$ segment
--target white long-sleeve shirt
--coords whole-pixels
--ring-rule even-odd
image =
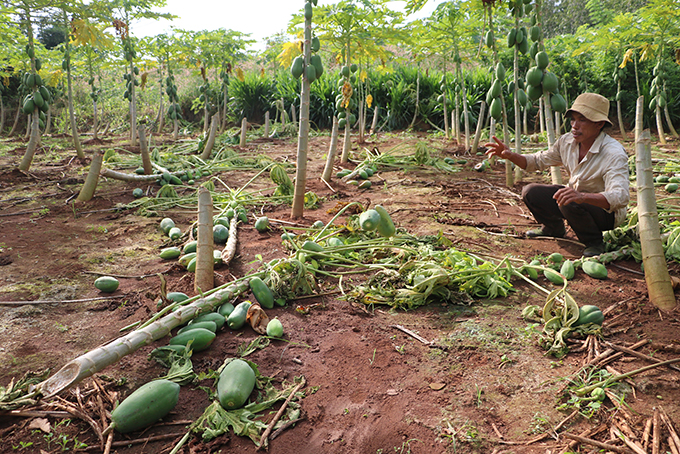
[[[550,149],[538,153],[525,155],[527,163],[526,171],[544,170],[552,166],[564,166],[569,178],[567,185],[577,191],[588,193],[600,193],[606,198],[610,206],[609,212],[613,212],[615,216],[615,227],[620,225],[625,221],[627,213],[626,208],[630,200],[628,158],[626,151],[620,143],[602,131],[584,158],[579,163],[579,144],[574,141],[573,135],[569,133],[562,135]]]

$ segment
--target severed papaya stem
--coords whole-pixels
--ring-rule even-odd
[[[226,284],[214,290],[223,290],[220,294],[198,299],[192,303],[166,315],[162,318],[132,332],[109,343],[84,354],[69,362],[53,375],[28,391],[32,393],[37,393],[46,398],[52,397],[82,380],[94,374],[140,348],[168,335],[172,329],[185,323],[203,313],[211,311],[223,301],[232,299],[248,289],[248,285],[240,285]]]

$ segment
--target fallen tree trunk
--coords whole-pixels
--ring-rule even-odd
[[[115,363],[123,357],[134,352],[141,347],[147,345],[168,335],[173,328],[184,324],[199,315],[213,310],[224,301],[230,300],[249,289],[247,279],[235,284],[226,284],[218,288],[208,296],[198,299],[172,313],[171,309],[175,306],[168,306],[161,311],[167,315],[109,343],[86,353],[69,362],[53,375],[46,380],[36,385],[34,391],[46,398],[52,397],[88,377]]]

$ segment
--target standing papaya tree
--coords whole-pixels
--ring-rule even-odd
[[[41,66],[40,59],[35,56],[35,43],[33,35],[33,27],[32,14],[36,11],[31,8],[29,4],[24,4],[23,8],[18,10],[21,20],[21,25],[25,32],[27,39],[27,43],[25,47],[26,54],[30,61],[30,70],[24,73],[22,84],[29,90],[29,94],[25,97],[22,103],[22,107],[23,113],[30,116],[30,138],[23,157],[18,167],[20,170],[27,171],[30,167],[38,144],[40,139],[40,124],[41,120],[40,116],[45,114],[47,104],[50,102],[49,96],[43,96],[46,92],[46,88],[43,84],[42,79],[39,73]]]
[[[180,62],[184,60],[184,55],[185,49],[177,35],[169,35],[161,34],[152,38],[150,42],[146,43],[145,50],[149,55],[156,58],[160,93],[157,120],[159,134],[162,130],[164,125],[166,115],[173,123],[173,140],[178,140],[179,130],[179,121],[182,117],[182,115],[174,72]],[[164,96],[164,92],[168,99],[168,106],[166,111],[163,104]]]
[[[93,137],[97,139],[98,123],[98,101],[101,89],[96,86],[96,81],[95,77],[99,71],[103,59],[101,53],[105,50],[113,49],[113,37],[108,33],[104,31],[104,26],[90,21],[86,18],[74,18],[71,22],[71,35],[72,45],[83,49],[86,57],[88,84],[90,87],[90,97],[93,103]],[[69,82],[69,98],[70,118],[72,118],[71,126],[75,137],[74,144],[77,142],[76,149],[80,149],[80,142],[77,138],[76,130],[75,117],[73,114],[71,82]],[[67,66],[68,80],[71,81],[70,68],[70,62]],[[71,46],[69,45],[64,53],[72,54]]]
[[[671,56],[676,57],[673,53],[677,46],[677,37],[680,33],[680,21],[678,21],[677,12],[680,5],[679,0],[651,0],[647,5],[639,9],[636,14],[640,18],[641,32],[639,36],[643,38],[641,61],[655,59],[656,61],[653,71],[653,78],[651,82],[649,107],[655,114],[658,137],[661,144],[666,143],[662,119],[662,111],[666,116],[666,121],[671,132],[677,137],[677,133],[671,122],[667,106],[670,98],[667,92],[666,80],[668,76]]]
[[[577,57],[582,61],[583,55],[591,55],[596,52],[606,53],[613,52],[617,55],[617,60],[622,62],[616,65],[612,71],[612,77],[617,89],[616,101],[619,130],[624,140],[628,140],[628,138],[623,121],[621,100],[622,94],[622,85],[626,76],[625,68],[628,62],[632,61],[634,52],[629,48],[630,30],[635,28],[633,25],[630,14],[620,14],[607,23],[592,29],[592,33],[584,34],[586,38],[584,42],[572,52],[572,56]]]
[[[22,62],[26,65],[25,55],[21,48],[26,43],[26,39],[19,28],[9,21],[0,21],[0,44],[3,50],[3,63],[0,67],[0,135],[3,134],[5,127],[5,120],[9,118],[10,109],[12,98],[18,97],[18,93],[13,93],[10,89],[10,77],[19,71],[20,66]],[[0,7],[0,17],[10,17],[10,15],[16,15],[16,9],[5,1]],[[23,106],[19,100],[16,115],[17,119]]]
[[[126,68],[124,79],[126,83],[126,89],[124,96],[129,102],[130,124],[130,140],[134,146],[137,142],[137,113],[136,88],[139,84],[138,76],[140,71],[135,64],[137,57],[136,40],[131,36],[129,28],[130,23],[139,19],[171,19],[175,17],[167,13],[157,13],[151,9],[165,6],[167,0],[113,0],[106,5],[117,17],[112,17],[112,24],[120,41]]]
[[[386,0],[343,0],[336,4],[316,8],[315,34],[326,47],[336,54],[336,60],[342,65],[336,100],[340,129],[344,129],[344,141],[341,162],[348,162],[351,143],[350,135],[352,126],[356,120],[355,112],[365,100],[358,98],[358,92],[355,88],[357,81],[358,61],[386,61],[386,46],[397,41],[401,34],[399,26],[403,19],[403,15],[388,8]],[[291,20],[291,29],[301,21],[298,17]]]
[[[503,89],[505,85],[506,71],[503,63],[499,60],[494,32],[493,12],[497,2],[489,0],[484,2],[489,23],[489,27],[485,37],[486,45],[492,49],[494,66],[494,80],[487,95],[487,102],[492,120],[496,122],[502,120],[503,133],[505,142],[510,143],[509,127],[506,104],[503,97]],[[520,2],[519,6],[511,2],[514,19],[514,27],[508,32],[507,45],[513,49],[513,81],[510,85],[514,101],[515,123],[515,153],[521,153],[521,140],[516,140],[520,130],[519,121],[519,101],[520,97],[519,92],[520,87],[519,80],[518,52],[522,50],[524,54],[528,48],[525,28],[519,26],[519,20],[524,9],[524,4]],[[514,186],[514,179],[512,164],[509,160],[505,160],[506,187]]]
[[[474,10],[468,2],[447,2],[439,5],[428,19],[421,24],[424,30],[421,36],[411,33],[416,39],[412,40],[413,53],[420,55],[431,53],[440,55],[446,61],[452,59],[456,76],[454,80],[454,108],[458,109],[462,100],[466,127],[466,147],[468,146],[470,131],[467,97],[465,82],[462,76],[462,59],[461,54],[466,55],[472,52],[475,45],[473,41],[482,24]],[[443,93],[442,102],[446,102],[445,88],[446,78],[439,82]],[[448,116],[446,106],[444,106],[444,115]],[[483,122],[483,117],[477,120]]]
[[[542,0],[536,0],[531,19],[531,28],[528,35],[534,42],[529,49],[529,55],[534,57],[536,65],[531,67],[526,73],[527,95],[533,102],[542,98],[543,109],[548,138],[548,146],[552,147],[556,140],[555,129],[553,119],[553,110],[563,113],[567,111],[566,101],[563,96],[559,94],[559,81],[556,75],[548,70],[549,63],[549,57],[545,49],[541,27],[541,16]],[[553,184],[562,184],[562,179],[559,167],[552,166],[551,171],[551,179]]]
[[[308,149],[309,121],[310,84],[317,79],[317,68],[312,62],[312,27],[313,7],[318,2],[315,0],[306,0],[304,7],[304,65],[302,73],[302,80],[300,108],[300,119],[298,136],[297,163],[291,218],[298,219],[303,216],[306,185],[307,155]]]

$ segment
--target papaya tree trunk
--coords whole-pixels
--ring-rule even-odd
[[[650,301],[658,308],[665,311],[672,311],[676,306],[676,301],[664,253],[660,232],[658,215],[654,190],[653,169],[651,157],[651,138],[648,130],[644,130],[636,143],[636,164],[639,230],[641,244],[645,278]]]
[[[37,146],[39,138],[39,115],[35,113],[31,115],[31,119],[30,124],[27,124],[27,128],[30,128],[30,138],[24,155],[21,162],[18,167],[19,169],[24,171],[28,171],[31,165]]]
[[[661,114],[661,109],[657,102],[655,110],[656,123],[659,143],[663,145],[667,144],[665,136]]]
[[[333,165],[337,149],[337,144],[339,132],[338,120],[337,116],[334,116],[328,154],[322,178],[325,182],[330,182],[332,177]]]
[[[161,135],[164,125],[164,121],[165,117],[164,112],[164,100],[163,79],[163,75],[162,70],[160,75],[159,90],[159,106],[157,118],[157,133]]]
[[[264,137],[267,138],[269,137],[270,133],[270,112],[268,111],[266,112],[265,113],[265,118],[264,133]]]
[[[77,198],[78,201],[85,202],[91,200],[95,193],[98,182],[99,175],[101,171],[103,160],[104,152],[103,150],[99,150],[94,153],[86,179]]]
[[[73,143],[76,150],[77,157],[81,159],[85,158],[80,141],[74,109],[71,68],[70,64],[70,60],[67,60],[66,72],[67,78],[67,101],[69,113],[69,118]],[[70,55],[70,46],[67,41],[65,55]],[[63,10],[63,15],[65,23],[68,23],[66,12]]]
[[[93,101],[93,138],[96,139],[98,138],[98,105],[97,101]]]
[[[136,79],[134,71],[134,63],[131,59],[129,67],[130,71],[130,101],[129,109],[130,115],[130,133],[131,145],[135,146],[137,142],[137,120],[136,97]]]
[[[48,110],[46,116],[46,124],[44,134],[48,136],[51,132],[51,128],[52,124],[51,125],[52,113],[52,105],[48,105]]]
[[[486,103],[483,99],[480,107],[480,111],[476,127],[476,131],[474,137],[471,151],[474,153],[477,151],[481,137],[483,126],[483,121],[486,109]]]
[[[221,131],[224,131],[226,128],[227,120],[227,116],[228,94],[228,85],[225,84],[223,94],[223,109],[221,120]]]
[[[644,105],[643,107],[644,100],[644,96],[639,96],[636,103],[635,131],[635,141],[636,145],[641,136],[644,125]]]
[[[304,212],[304,199],[306,188],[309,123],[310,93],[310,82],[306,69],[303,74],[300,101],[300,122],[298,132],[297,163],[295,183],[293,201],[292,205],[291,218],[298,219],[302,217]],[[311,17],[306,17],[304,25],[304,58],[305,68],[308,68],[311,63],[311,50],[312,28]],[[349,121],[346,122],[346,135],[348,135]]]
[[[548,143],[548,147],[551,148],[556,141],[555,130],[554,130],[552,118],[553,118],[551,106],[550,95],[545,93],[542,98],[545,111],[545,115]],[[560,168],[557,166],[551,166],[550,170],[551,176],[552,184],[558,185],[562,185],[562,177]]]
[[[240,143],[239,142],[240,147],[245,147],[246,145],[247,120],[246,117],[243,117],[241,122]]]
[[[208,105],[208,100],[206,95],[206,99],[204,107],[204,120],[203,131],[207,133],[208,131],[209,114]],[[205,81],[206,85],[207,85],[207,80]]]
[[[518,97],[519,83],[519,46],[515,44],[513,55],[513,95],[514,119],[515,141],[515,153],[521,154],[522,150],[521,132],[521,114]],[[505,164],[506,172],[506,186],[510,189],[514,184],[514,176],[512,170],[512,163],[507,159]],[[519,32],[519,12],[515,17],[515,27]],[[528,37],[524,37],[524,39],[529,39]]]
[[[201,154],[201,159],[208,160],[215,142],[217,130],[219,120],[219,116],[217,113],[212,116],[210,128],[207,141]]]
[[[636,85],[638,99],[641,95],[641,92],[640,85],[638,68],[637,53],[633,51],[633,57],[634,69]]]
[[[12,128],[8,134],[10,137],[16,134],[16,132],[18,125],[21,111],[23,106],[19,105],[16,111],[16,112]]]
[[[669,129],[670,134],[675,138],[679,137],[678,133],[675,129],[672,123],[669,112],[668,107],[668,103],[665,103],[664,108],[663,108],[666,121],[667,124]],[[662,91],[666,92],[666,83],[664,80],[664,90]]]
[[[351,136],[350,138],[351,128],[350,123],[346,121],[345,126],[343,142],[343,151],[341,157],[341,163],[347,163],[349,160],[349,154],[351,147]]]
[[[447,101],[446,90],[444,90],[443,95],[443,109],[444,125],[445,137],[447,140],[451,137],[450,132],[450,128],[448,115],[447,108]]]
[[[30,139],[31,135],[32,127],[32,120],[34,116],[33,114],[29,114],[27,118],[26,131],[25,129],[24,138],[26,140]],[[36,147],[37,145],[37,140],[36,142]]]
[[[214,286],[214,260],[213,256],[214,252],[213,233],[213,204],[210,192],[207,188],[201,186],[198,192],[198,206],[197,235],[198,237],[194,286],[195,293],[200,294],[212,289]],[[213,124],[216,125],[213,116]]]
[[[409,126],[409,130],[413,128],[415,124],[419,110],[419,98],[420,76],[420,65],[418,65],[416,83],[416,97],[415,101],[414,114],[411,122]]]
[[[462,80],[462,99],[464,120],[465,134],[465,149],[470,151],[470,126],[468,108],[466,89],[466,85],[465,80]]]
[[[171,330],[186,323],[201,314],[213,311],[221,302],[231,300],[244,292],[249,288],[246,280],[237,284],[229,283],[216,288],[214,292],[210,292],[211,298],[200,298],[173,312],[167,306],[165,314],[162,318],[147,322],[144,326],[100,347],[90,351],[67,363],[53,375],[46,380],[36,386],[36,393],[48,398],[52,397],[92,375],[115,363],[123,357],[134,352],[140,348],[164,337],[170,334]]]
[[[377,132],[378,121],[380,109],[380,107],[377,103],[374,108],[374,110],[370,132],[371,136]]]
[[[144,125],[140,125],[138,130],[140,146],[140,152],[142,160],[142,166],[144,169],[144,175],[151,175],[153,172],[153,168],[147,143]]]
[[[455,117],[453,122],[454,128],[455,138],[456,142],[460,145],[461,141],[460,115],[460,108],[459,97],[458,92],[455,97],[455,109],[453,113],[454,117]]]
[[[621,103],[620,97],[618,94],[621,93],[621,83],[620,78],[617,80],[617,95],[616,99],[617,111],[617,119],[619,126],[620,133],[624,141],[630,140],[627,134],[623,123],[623,119]]]

